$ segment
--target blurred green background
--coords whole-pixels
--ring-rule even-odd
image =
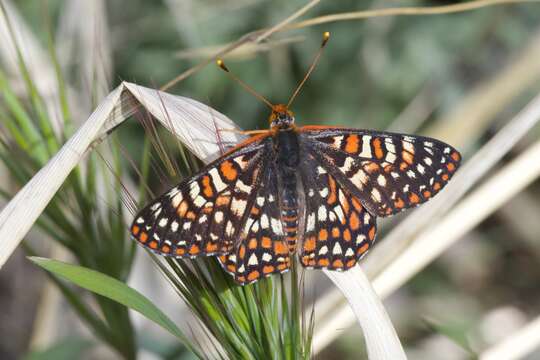
[[[502,86],[495,81],[526,57],[535,56],[540,63],[540,5],[532,3],[490,7],[463,13],[429,16],[388,17],[330,23],[276,34],[270,40],[293,39],[292,43],[271,46],[266,51],[226,55],[225,60],[230,70],[272,102],[286,102],[295,87],[302,78],[319,46],[323,31],[330,31],[332,36],[319,64],[293,106],[297,121],[300,125],[323,124],[409,132],[421,134],[445,121],[454,110],[471,100],[472,93],[493,90],[488,86],[498,84],[500,92],[512,91],[510,96],[494,99],[493,105],[496,109],[480,132],[460,149],[466,160],[540,91],[540,70],[537,66],[528,73],[519,72]],[[494,214],[388,299],[386,303],[398,333],[411,359],[469,359],[468,347],[476,351],[500,340],[540,314],[540,185],[537,181]],[[109,80],[110,91],[123,80],[157,88],[203,59],[196,51],[226,44],[251,31],[272,26],[304,5],[304,1],[222,0],[207,1],[173,0],[166,1],[116,0],[105,3],[113,68]],[[225,114],[245,129],[267,128],[268,108],[211,64],[200,72],[172,88],[170,92],[196,99]],[[15,4],[38,38],[45,44],[47,17],[54,34],[58,27],[67,1],[48,0],[46,5],[32,0],[20,0]],[[303,17],[308,18],[329,14],[397,6],[434,6],[458,3],[451,1],[344,1],[323,1]],[[338,339],[317,355],[317,359],[356,359],[365,356],[357,341],[361,330],[344,328]],[[20,323],[27,329],[12,345],[5,342],[10,330],[0,326],[0,352],[18,357],[26,353],[31,339],[32,319]],[[136,156],[145,133],[135,121],[121,130],[120,140]],[[13,299],[21,295],[8,277],[0,275],[0,284]],[[540,134],[536,127],[503,163]],[[74,77],[77,86],[91,93],[92,79]],[[4,323],[11,321],[9,311],[1,316]],[[528,359],[540,359],[538,349]],[[458,123],[449,138],[460,132]],[[17,268],[24,269],[28,264],[19,261]],[[79,14],[82,22],[86,14]]]

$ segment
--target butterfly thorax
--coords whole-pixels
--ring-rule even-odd
[[[295,252],[296,247],[298,224],[298,201],[297,180],[298,168],[300,164],[300,147],[297,133],[293,127],[283,129],[278,129],[273,138],[275,159],[278,176],[278,181],[280,192],[279,197],[281,212],[281,219],[285,233],[286,239],[291,253]]]

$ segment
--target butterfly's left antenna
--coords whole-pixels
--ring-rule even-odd
[[[297,87],[287,104],[287,108],[289,108],[292,103],[309,77],[316,66],[323,51],[323,50],[327,43],[330,38],[330,32],[324,32],[323,35],[323,40],[321,44],[320,48],[315,57],[311,65],[303,79]]]
[[[274,105],[248,85],[231,72],[230,71],[226,66],[223,60],[219,58],[216,62],[218,66],[228,74],[233,80],[237,82],[246,90],[266,104],[271,108],[273,109]]]

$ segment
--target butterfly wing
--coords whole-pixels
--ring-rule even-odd
[[[301,243],[298,249],[298,256],[302,265],[309,268],[324,268],[332,270],[345,270],[351,268],[367,251],[374,241],[376,233],[376,218],[364,209],[360,200],[344,187],[340,182],[324,169],[312,153],[305,153],[306,159],[302,162],[300,170],[305,196],[305,228]]]
[[[377,216],[388,216],[418,205],[430,199],[442,189],[459,167],[461,156],[458,151],[449,145],[435,139],[424,137],[354,129],[336,128],[302,127],[299,132],[303,152],[312,153],[322,166],[353,195],[360,199],[369,212]]]
[[[264,276],[287,271],[290,265],[290,257],[284,230],[280,217],[280,211],[278,195],[277,174],[276,165],[272,162],[265,168],[265,172],[261,175],[262,179],[256,195],[256,199],[250,209],[240,235],[238,244],[230,254],[225,254],[219,257],[222,267],[234,277],[235,281],[243,285],[254,282]]]
[[[261,181],[261,176],[267,163],[272,144],[270,134],[264,134],[248,140],[217,160],[207,166],[194,176],[185,180],[156,199],[137,214],[130,229],[132,236],[142,245],[161,255],[180,257],[193,257],[201,255],[213,255],[231,252],[247,216],[246,210],[251,208]]]

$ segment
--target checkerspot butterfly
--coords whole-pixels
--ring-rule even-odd
[[[376,218],[389,216],[429,200],[443,188],[458,168],[461,158],[459,152],[449,145],[432,138],[376,131],[335,127],[311,126],[297,127],[289,107],[294,95],[287,105],[272,105],[269,130],[261,132],[235,147],[190,178],[186,179],[153,201],[137,214],[129,231],[139,243],[157,253],[178,258],[217,255],[222,266],[240,284],[252,283],[264,276],[287,271],[296,255],[303,267],[342,271],[353,267],[373,244],[376,233]]]

